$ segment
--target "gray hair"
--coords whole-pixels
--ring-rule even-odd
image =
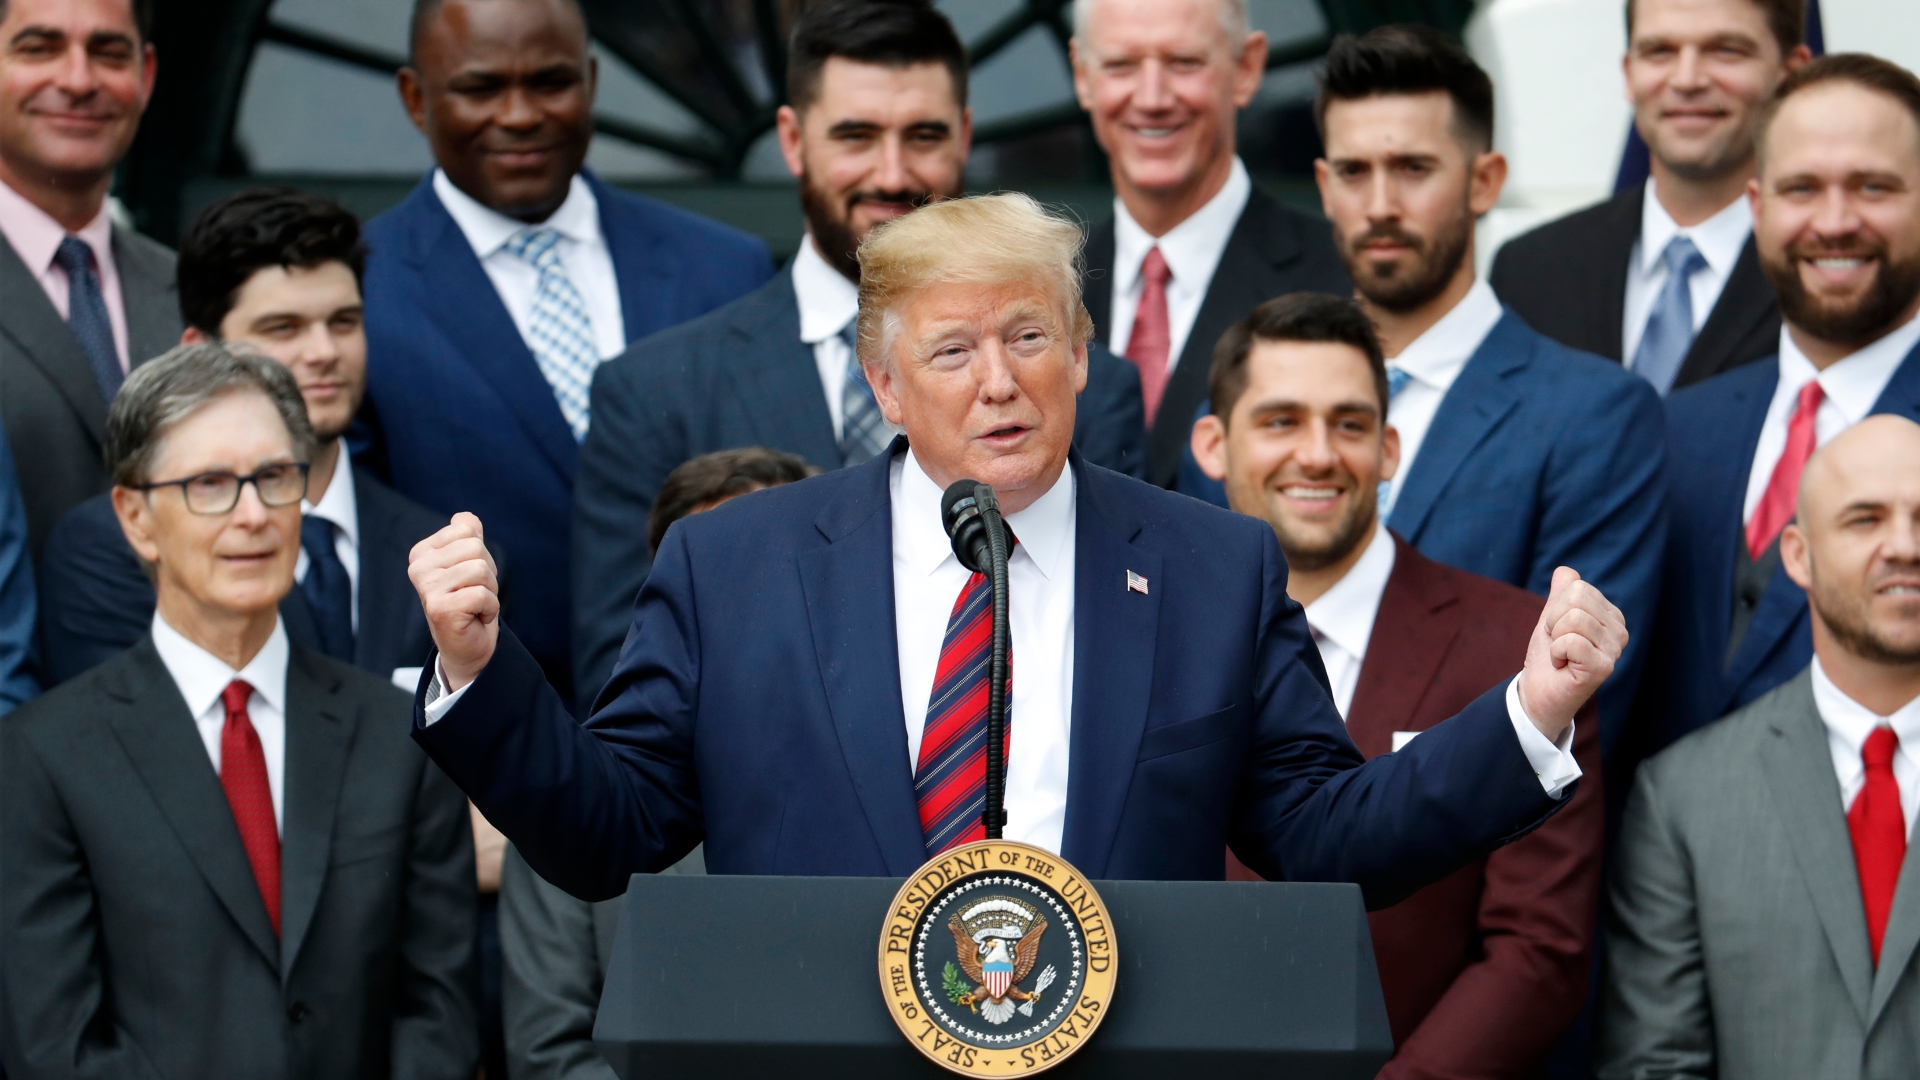
[[[1246,0],[1216,0],[1222,28],[1231,44],[1237,47],[1247,38],[1251,30]],[[1073,35],[1077,38],[1084,38],[1091,16],[1090,10],[1095,0],[1072,0],[1072,23]]]
[[[161,356],[132,370],[109,410],[106,434],[106,463],[115,485],[132,487],[152,481],[151,466],[168,431],[204,407],[229,394],[255,392],[269,399],[285,424],[297,460],[310,463],[318,446],[296,380],[285,366],[253,352],[213,343],[179,345]]]

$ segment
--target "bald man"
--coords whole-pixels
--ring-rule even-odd
[[[1641,767],[1628,806],[1613,883],[1601,1077],[1719,1076],[1779,1079],[1920,1076],[1920,975],[1910,962],[1920,935],[1920,871],[1901,872],[1920,797],[1920,424],[1884,413],[1864,420],[1819,451],[1805,467],[1795,519],[1780,539],[1783,566],[1810,599],[1814,659],[1798,676],[1733,715],[1680,741]]]

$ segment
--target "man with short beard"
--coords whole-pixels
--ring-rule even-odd
[[[1920,935],[1920,877],[1905,856],[1920,804],[1920,427],[1903,415],[1862,419],[1807,461],[1796,515],[1777,541],[1783,570],[1808,598],[1812,656],[1783,684],[1724,719],[1683,739],[1639,768],[1620,837],[1611,898],[1599,1075],[1606,1080],[1715,1076],[1773,1080],[1873,1080],[1920,1075],[1920,968],[1912,960]],[[1798,112],[1846,76],[1814,77],[1779,108],[1759,176],[1764,191],[1779,174]],[[1847,108],[1808,113],[1845,129]],[[1764,204],[1757,215],[1762,236],[1769,230]]]
[[[1748,187],[1761,263],[1779,298],[1784,322],[1776,356],[1676,394],[1668,401],[1671,523],[1660,612],[1642,706],[1650,753],[1793,679],[1808,663],[1812,642],[1806,597],[1782,562],[1780,536],[1793,511],[1803,469],[1815,450],[1872,413],[1920,417],[1920,175],[1920,80],[1897,64],[1849,53],[1819,59],[1790,75],[1761,119],[1757,178]]]
[[[922,0],[844,0],[808,6],[795,25],[789,49],[787,98],[776,117],[781,150],[797,183],[809,232],[794,260],[756,293],[638,345],[597,372],[592,394],[594,424],[582,448],[574,502],[574,670],[581,701],[589,704],[611,672],[631,620],[633,601],[651,566],[647,522],[662,485],[675,467],[705,453],[757,445],[795,454],[825,470],[866,462],[893,439],[851,348],[860,273],[855,251],[871,230],[932,200],[960,195],[971,133],[965,49],[946,18]],[[1139,378],[1132,366],[1094,345],[1076,419],[1074,443],[1090,463],[1144,476],[1146,443]]]

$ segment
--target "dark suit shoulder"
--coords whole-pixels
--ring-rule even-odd
[[[153,689],[150,676],[159,661],[149,638],[104,662],[50,689],[6,715],[3,725],[28,738],[36,738],[52,730],[97,723],[101,713],[99,704],[104,698],[131,695],[138,696]],[[176,691],[169,682],[163,689]]]
[[[1778,378],[1778,357],[1772,356],[1730,370],[1690,386],[1676,390],[1665,400],[1668,413],[1673,423],[1704,421],[1719,417],[1737,402],[1762,393],[1769,401]]]
[[[610,369],[617,374],[630,374],[651,362],[705,362],[720,365],[750,354],[737,350],[714,350],[715,345],[738,333],[750,332],[778,313],[784,294],[785,306],[793,312],[797,340],[797,301],[793,299],[791,275],[782,271],[751,292],[696,317],[654,333],[631,344],[622,354],[601,364],[600,370]]]
[[[317,681],[320,686],[351,702],[367,707],[379,713],[405,717],[407,728],[411,725],[412,697],[382,676],[328,656],[321,652],[298,645],[291,645],[289,657],[289,694],[295,691],[296,672]]]
[[[610,204],[615,216],[622,210],[638,215],[652,227],[678,244],[698,245],[680,253],[710,258],[716,248],[725,253],[745,255],[765,255],[765,242],[751,234],[664,201],[624,190],[598,181],[594,186],[596,199]]]
[[[1638,766],[1649,771],[1650,779],[1667,793],[1702,789],[1698,781],[1706,775],[1731,769],[1746,772],[1753,768],[1742,756],[1778,727],[1783,716],[1793,713],[1796,698],[1803,700],[1805,709],[1813,709],[1809,670],[1804,669],[1795,677],[1731,713],[1685,735]]]
[[[408,547],[432,534],[446,524],[446,518],[395,490],[367,469],[355,463],[353,467],[356,500],[362,517],[377,513],[393,523],[396,533]]]
[[[1623,232],[1637,235],[1643,192],[1637,188],[1540,225],[1507,241],[1496,254],[1491,279],[1497,290],[1516,282],[1503,280],[1512,275],[1552,271],[1566,262],[1587,257],[1594,242],[1617,237]]]
[[[1542,598],[1522,588],[1431,559],[1396,535],[1396,560],[1393,576],[1420,587],[1445,590],[1454,596],[1462,609],[1470,629],[1480,632],[1492,629],[1507,634],[1516,629],[1529,637],[1545,603]]]
[[[116,226],[113,230],[116,260],[122,262],[123,273],[129,271],[164,279],[164,284],[172,285],[172,277],[177,260],[175,250],[135,230]]]

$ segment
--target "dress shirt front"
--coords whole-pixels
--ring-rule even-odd
[[[1824,396],[1815,419],[1816,446],[1822,446],[1868,416],[1902,361],[1920,342],[1920,317],[1916,317],[1870,344],[1819,371],[1795,343],[1787,326],[1781,328],[1776,388],[1764,420],[1751,467],[1741,521],[1750,520],[1768,486],[1776,464],[1785,450],[1788,430],[1801,388],[1817,378]]]
[[[1388,368],[1406,372],[1411,378],[1390,403],[1387,420],[1400,435],[1399,467],[1378,513],[1386,521],[1433,421],[1453,383],[1505,313],[1490,284],[1477,278],[1467,295],[1450,311],[1388,362]]]
[[[858,316],[858,287],[830,265],[818,251],[809,233],[792,262],[793,285],[799,312],[801,342],[811,346],[837,441],[842,436],[844,421],[844,404],[842,398],[851,352],[841,335],[844,328]]]
[[[156,610],[150,631],[157,651],[193,717],[216,774],[220,772],[222,735],[227,715],[222,695],[229,684],[238,678],[253,687],[247,706],[249,719],[258,736],[264,756],[277,827],[283,826],[284,781],[286,748],[286,692],[289,645],[283,623],[277,621],[268,641],[239,672],[177,631]]]
[[[352,625],[358,633],[358,586],[360,575],[358,551],[357,502],[349,452],[344,440],[340,440],[338,457],[330,483],[317,501],[302,500],[302,515],[322,518],[335,526],[334,539],[336,553],[346,570],[350,584]],[[309,568],[310,558],[303,546],[298,556],[295,571],[295,583],[303,583]]]
[[[561,238],[555,249],[568,277],[585,302],[596,350],[602,360],[621,354],[627,346],[618,282],[610,251],[602,231],[597,202],[589,185],[576,173],[563,203],[541,225],[557,230]],[[483,205],[455,186],[442,170],[436,169],[432,181],[434,191],[469,243],[530,350],[534,349],[531,321],[540,275],[529,262],[508,250],[507,243],[516,235],[533,226]]]
[[[63,320],[69,317],[69,284],[66,271],[55,262],[60,243],[69,234],[59,222],[0,180],[0,232],[39,283]],[[117,356],[123,373],[129,370],[129,339],[121,286],[112,247],[112,222],[105,203],[91,222],[74,234],[90,248],[112,332]]]
[[[1108,347],[1116,354],[1125,357],[1143,285],[1141,266],[1150,248],[1158,246],[1172,274],[1166,288],[1169,328],[1168,373],[1176,368],[1224,250],[1251,196],[1252,184],[1243,162],[1236,156],[1227,182],[1217,194],[1192,215],[1156,239],[1134,220],[1119,197],[1114,199],[1115,247]]]
[[[1645,183],[1642,229],[1629,261],[1623,309],[1622,357],[1634,358],[1655,301],[1665,285],[1669,270],[1665,257],[1666,248],[1677,235],[1689,237],[1707,265],[1693,274],[1688,283],[1694,333],[1700,331],[1728,280],[1752,231],[1752,212],[1745,192],[1708,219],[1691,227],[1678,226],[1657,197],[1653,178]]]
[[[1920,698],[1913,699],[1889,716],[1880,716],[1852,699],[1831,682],[1817,656],[1812,663],[1811,680],[1815,706],[1827,730],[1830,751],[1841,791],[1843,814],[1850,808],[1865,784],[1864,743],[1876,727],[1891,726],[1899,742],[1892,763],[1908,835],[1912,834],[1920,804]]]

